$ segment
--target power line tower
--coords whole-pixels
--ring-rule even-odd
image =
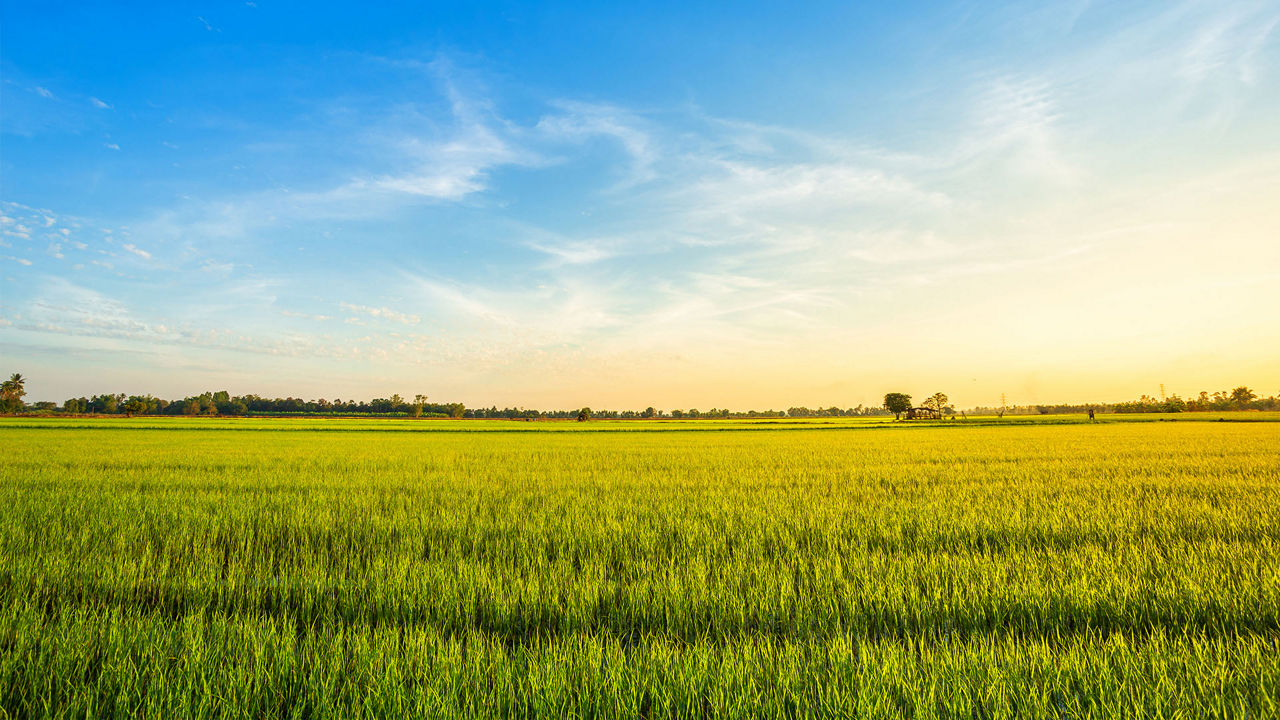
[[[1159,387],[1160,387],[1161,400],[1163,402],[1167,401],[1165,390],[1165,386],[1162,382]]]
[[[999,415],[1002,418],[1005,413],[1007,409],[1007,403],[1006,394],[1002,392],[1001,397],[1001,407]]]

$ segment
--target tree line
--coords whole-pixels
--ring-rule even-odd
[[[1214,392],[1202,391],[1195,397],[1184,398],[1174,393],[1162,399],[1143,394],[1138,400],[1114,403],[1065,404],[1011,406],[1003,410],[1008,413],[1022,415],[1075,414],[1084,413],[1091,409],[1096,412],[1115,413],[1164,413],[1242,411],[1280,411],[1280,394],[1264,398],[1247,386],[1239,386],[1229,391],[1223,390]],[[996,414],[1002,409],[991,407],[980,407],[970,411],[976,414]]]
[[[911,394],[896,392],[886,394],[880,406],[810,408],[798,405],[784,410],[731,411],[725,408],[660,410],[651,406],[641,410],[594,410],[587,408],[560,410],[541,410],[512,407],[467,408],[463,403],[431,403],[425,394],[417,394],[411,399],[394,394],[390,397],[367,400],[268,398],[252,394],[232,397],[225,389],[170,401],[148,395],[105,394],[68,399],[60,405],[50,401],[25,403],[25,378],[16,372],[0,384],[0,413],[34,412],[52,414],[231,416],[268,415],[358,416],[535,419],[664,419],[785,418],[901,416],[914,408]],[[1083,414],[1089,411],[1120,413],[1155,413],[1254,410],[1280,411],[1280,396],[1262,397],[1245,385],[1229,391],[1203,392],[1187,400],[1175,394],[1162,399],[1144,395],[1134,402],[1042,405],[1019,405],[1004,407],[976,407],[964,412],[975,415]],[[920,406],[940,416],[955,416],[958,412],[945,393],[937,392],[925,399]]]
[[[467,408],[463,403],[432,403],[420,394],[411,401],[398,395],[366,401],[287,398],[266,398],[255,395],[232,396],[225,390],[170,401],[148,395],[107,394],[68,399],[60,406],[52,402],[40,402],[5,412],[25,410],[69,414],[181,415],[195,416],[204,415],[244,416],[249,415],[281,415],[424,417],[519,419],[676,419],[823,417],[850,417],[888,415],[884,409],[860,406],[849,408],[822,408],[792,407],[786,410],[763,410],[731,411],[726,408],[661,410],[651,407],[640,410],[618,410],[582,408],[562,410],[541,410],[518,407],[492,407]]]
[[[52,407],[34,408],[75,414],[178,415],[196,416],[201,415],[374,415],[416,417],[463,417],[466,410],[462,403],[431,403],[421,393],[409,401],[396,393],[389,398],[378,398],[368,401],[335,399],[267,398],[256,395],[233,396],[224,390],[187,397],[179,400],[167,400],[149,395],[107,394],[67,399],[60,408],[53,403],[43,404]]]

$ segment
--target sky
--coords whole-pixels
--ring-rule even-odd
[[[750,409],[878,404],[885,392],[946,393],[959,406],[1104,401],[1250,385],[1262,395],[1280,393],[1280,1],[773,3],[385,3],[370,7],[324,2],[0,3],[0,371],[26,375],[29,402],[116,391],[176,398],[211,390],[326,399],[424,395],[474,406]]]

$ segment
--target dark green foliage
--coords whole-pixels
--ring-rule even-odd
[[[907,412],[911,407],[912,397],[906,393],[887,393],[884,397],[883,405],[884,409],[894,414],[896,418],[900,418],[901,414]]]

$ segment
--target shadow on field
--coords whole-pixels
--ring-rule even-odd
[[[1081,637],[1104,637],[1120,633],[1133,639],[1170,631],[1224,639],[1253,635],[1280,641],[1280,617],[1247,614],[1213,603],[1173,606],[1145,598],[1107,603],[1034,602],[1015,600],[954,614],[927,607],[901,607],[868,599],[850,607],[825,608],[816,614],[811,608],[745,608],[698,602],[672,608],[639,602],[626,595],[623,586],[601,591],[595,601],[569,612],[554,603],[507,603],[477,598],[473,602],[436,605],[398,603],[375,588],[264,586],[189,592],[154,583],[122,593],[99,587],[44,586],[28,594],[26,601],[52,623],[62,616],[111,610],[129,616],[159,616],[173,621],[200,615],[206,622],[219,618],[270,619],[291,626],[299,636],[341,628],[420,630],[451,638],[480,633],[507,647],[519,647],[575,635],[606,637],[625,645],[651,639],[688,644],[722,644],[757,638],[778,642],[803,643],[838,636],[882,640],[962,642],[976,636],[1038,640],[1052,645]]]

